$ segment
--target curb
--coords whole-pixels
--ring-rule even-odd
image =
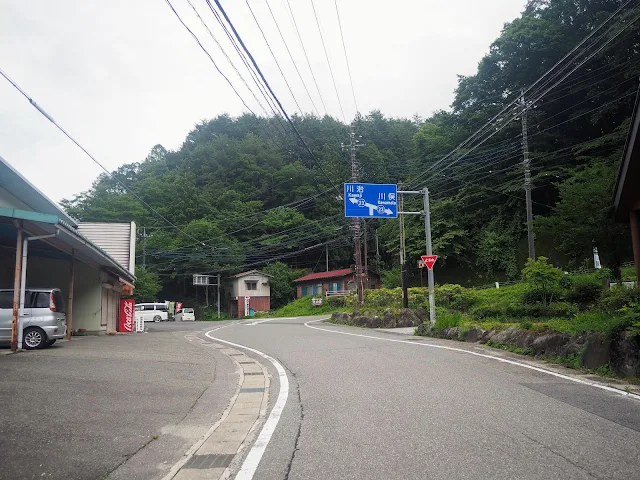
[[[237,390],[221,418],[200,441],[196,442],[162,480],[181,480],[226,479],[230,477],[232,469],[238,466],[244,449],[254,439],[257,428],[266,414],[269,391],[269,377],[264,366],[241,351],[216,343],[211,343],[196,336],[186,336],[189,341],[199,341],[201,345],[215,348],[230,358],[235,364],[240,377]]]

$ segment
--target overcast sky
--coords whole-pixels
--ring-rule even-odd
[[[236,116],[246,109],[163,0],[113,0],[106,2],[67,0],[3,0],[0,9],[0,68],[111,171],[125,163],[142,161],[156,143],[176,150],[196,123],[225,112]],[[377,109],[392,117],[427,116],[450,105],[458,76],[474,74],[478,63],[505,24],[520,15],[526,0],[337,0],[359,109],[364,113]],[[88,189],[101,170],[67,138],[33,108],[9,83],[0,77],[0,155],[56,202]],[[222,4],[289,114],[298,110],[244,0],[222,0]],[[343,119],[324,54],[310,0],[289,0],[329,115]],[[355,113],[333,0],[314,0],[346,120],[350,121]],[[308,113],[314,109],[275,27],[265,0],[249,0],[301,108]],[[263,113],[185,0],[170,0],[180,15],[197,36],[255,113]],[[324,111],[284,0],[268,0],[305,82],[321,115]],[[248,83],[250,78],[204,0],[190,0]]]

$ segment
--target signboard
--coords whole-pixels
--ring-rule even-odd
[[[311,300],[312,307],[313,306],[321,306],[323,305],[323,301],[322,297],[313,297]]]
[[[244,299],[244,316],[249,316],[250,312],[250,296],[245,296]]]
[[[420,270],[421,269],[426,267],[425,262],[421,259],[417,261],[417,266]]]
[[[344,190],[345,217],[384,218],[397,218],[397,185],[392,184],[344,183]]]
[[[211,276],[205,275],[200,275],[194,274],[193,277],[193,285],[206,286],[210,284],[210,280]]]
[[[438,257],[437,255],[422,255],[421,258],[425,265],[429,270],[432,270],[434,265],[435,264]]]
[[[182,302],[176,302],[175,307],[175,311],[177,312],[181,311],[183,306]]]
[[[134,301],[133,297],[128,299],[120,299],[120,306],[119,317],[118,330],[120,332],[134,332]]]

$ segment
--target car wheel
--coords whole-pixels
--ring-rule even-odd
[[[46,343],[46,334],[40,328],[34,327],[30,327],[24,330],[23,339],[23,348],[29,350],[42,348]]]
[[[157,323],[161,321],[161,317],[158,315],[157,315],[153,317],[153,321],[156,323]]]
[[[46,346],[49,347],[53,345],[54,343],[55,345],[56,339],[51,339],[53,340],[49,340],[46,342]]]

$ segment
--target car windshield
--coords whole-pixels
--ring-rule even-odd
[[[189,314],[194,313],[194,310],[191,308],[186,308],[181,311],[184,313]]]

